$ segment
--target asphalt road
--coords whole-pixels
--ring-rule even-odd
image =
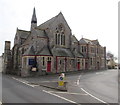
[[[62,99],[57,97],[44,92],[43,89],[45,88],[40,87],[38,88],[30,86],[27,85],[13,79],[9,76],[2,76],[2,103],[59,103],[57,102],[62,103],[68,103],[68,101]]]
[[[47,88],[39,86],[31,85],[27,84],[25,81],[49,81],[53,81],[57,80],[57,76],[50,76],[35,78],[21,78],[9,75],[10,76],[3,75],[2,78],[2,103],[72,103],[79,104],[88,103],[85,105],[89,105],[91,103],[103,103],[100,105],[106,105],[109,103],[117,103],[118,101],[118,74],[117,70],[105,70],[107,71],[91,72],[90,72],[66,74],[66,79],[69,83],[68,86],[68,90],[67,92],[63,92],[52,89]]]
[[[118,103],[118,71],[116,70],[109,70],[105,71],[97,72],[85,74],[81,76],[81,78],[79,86],[91,94],[99,99],[100,99],[107,103]]]

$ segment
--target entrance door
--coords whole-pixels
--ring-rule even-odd
[[[86,71],[88,68],[88,63],[86,61],[85,66]]]
[[[80,69],[80,62],[78,62],[77,67],[79,71]]]
[[[51,61],[48,61],[47,64],[47,72],[51,72]]]
[[[99,65],[99,62],[97,62],[97,67],[98,71],[100,69]]]

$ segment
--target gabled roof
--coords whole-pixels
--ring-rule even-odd
[[[34,33],[36,36],[43,37],[47,37],[46,33],[44,32],[46,31],[38,28],[36,28],[34,29]]]
[[[99,45],[99,41],[97,40],[92,40],[93,43],[97,45]]]
[[[49,25],[53,22],[54,22],[57,16],[56,16],[52,18],[38,26],[39,28],[43,27],[47,25]]]
[[[57,19],[59,18],[57,17],[62,17],[65,21],[67,23],[61,11],[59,14],[45,22],[38,26],[39,28],[43,28],[43,29],[49,26]],[[67,25],[69,28],[71,30],[68,24]]]
[[[35,55],[35,51],[33,46],[30,46],[23,55]]]
[[[49,48],[47,47],[49,46],[44,46],[41,50],[36,53],[36,55],[47,55],[52,56],[52,54]]]
[[[71,51],[69,50],[71,49],[61,48],[53,48],[52,51],[53,55],[57,56],[68,57],[74,57]]]
[[[79,42],[82,43],[87,44],[89,44],[87,43],[92,44],[91,40],[84,38],[82,38],[82,40],[81,38]]]
[[[83,39],[80,39],[79,43],[84,44],[88,44],[95,45],[99,45],[99,44],[98,40],[90,40],[85,38],[81,38]]]
[[[73,35],[71,35],[72,42],[78,42],[77,38]]]
[[[17,28],[17,33],[21,39],[22,38],[27,39],[27,38],[30,34],[30,31],[21,30]]]
[[[40,39],[40,37],[43,38],[48,38],[45,31],[37,28],[37,26],[33,31],[33,33],[29,35],[23,44],[23,45],[31,43],[32,39],[34,35],[39,37]]]

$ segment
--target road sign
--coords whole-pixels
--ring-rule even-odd
[[[58,86],[62,87],[61,86],[63,87],[64,85],[64,80],[65,76],[64,73],[61,73],[60,77],[59,75]]]
[[[62,82],[63,79],[64,78],[60,76],[59,78]]]

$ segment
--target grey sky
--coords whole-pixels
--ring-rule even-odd
[[[0,56],[4,51],[4,41],[6,40],[10,40],[13,47],[15,32],[16,34],[16,30],[17,26],[20,30],[21,29],[30,31],[30,24],[34,6],[36,9],[36,13],[38,22],[37,25],[39,25],[42,23],[55,16],[61,11],[69,25],[72,30],[72,34],[76,36],[78,40],[80,40],[82,36],[89,39],[93,40],[98,39],[100,43],[102,46],[106,46],[107,50],[108,51],[112,52],[116,57],[118,54],[118,0],[0,0],[0,14],[1,12],[0,19]]]

